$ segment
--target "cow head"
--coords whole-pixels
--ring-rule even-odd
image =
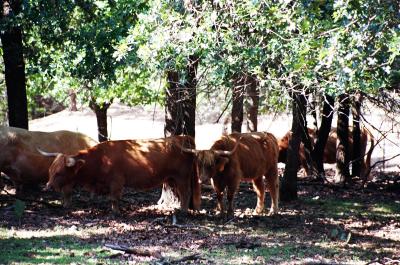
[[[192,149],[182,148],[183,151],[188,152],[194,153],[196,157],[196,162],[199,174],[200,182],[205,182],[212,178],[220,172],[224,171],[226,164],[228,164],[230,160],[230,156],[235,152],[240,142],[240,138],[236,143],[234,147],[231,151],[219,150],[198,150]]]
[[[46,189],[50,189],[52,188],[57,191],[65,192],[65,189],[72,189],[73,185],[74,185],[76,180],[76,176],[78,172],[85,163],[85,161],[81,159],[77,159],[76,156],[67,155],[59,154],[55,159],[49,169],[49,180],[46,185]]]

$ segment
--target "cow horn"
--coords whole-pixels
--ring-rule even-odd
[[[181,147],[181,150],[184,152],[196,154],[199,152],[198,150],[189,148]]]
[[[46,152],[40,149],[41,148],[36,148],[38,152],[44,156],[51,157],[55,157],[60,154],[62,153],[54,153]]]
[[[197,154],[199,151],[195,149],[187,148],[183,147],[180,143],[175,142],[175,146],[176,145],[184,152],[190,153]]]
[[[76,164],[76,160],[74,158],[70,157],[69,156],[66,160],[66,166],[68,167],[72,167]]]
[[[236,143],[234,147],[231,151],[219,150],[214,150],[214,153],[218,155],[222,155],[229,156],[233,154],[236,150],[239,145],[241,140],[242,140],[243,136],[241,137],[240,137],[238,141]]]

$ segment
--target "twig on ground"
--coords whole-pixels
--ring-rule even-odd
[[[380,262],[379,261],[378,257],[377,259],[372,260],[364,265],[367,265],[379,263],[377,264],[384,264]]]
[[[118,257],[122,256],[122,253],[116,253],[114,254],[113,254],[107,257],[107,258],[112,259],[118,258]]]
[[[115,250],[122,251],[128,254],[132,254],[136,255],[141,256],[155,257],[159,259],[162,258],[160,251],[152,250],[141,249],[124,246],[111,244],[105,244],[104,246],[111,249]]]
[[[173,264],[178,264],[185,261],[192,260],[196,260],[201,259],[200,254],[196,253],[195,254],[189,255],[176,260],[173,260],[168,263]]]
[[[223,224],[224,226],[230,223],[231,222],[232,222],[238,218],[236,216],[232,218],[227,221]]]
[[[158,223],[162,223],[165,219],[165,217],[158,217],[160,218],[156,218],[151,221],[150,220],[150,224]]]
[[[162,265],[179,264],[186,261],[193,260],[197,260],[202,259],[204,258],[201,258],[199,253],[194,253],[196,254],[190,254],[192,255],[185,256],[179,259],[173,260],[167,260],[164,258],[162,258],[153,264]]]
[[[383,264],[387,265],[390,264],[400,264],[400,260],[396,259],[393,259],[386,257],[383,259],[385,260]]]

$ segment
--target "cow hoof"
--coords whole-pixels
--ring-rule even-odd
[[[268,214],[268,216],[273,216],[278,215],[278,211],[276,211],[270,210]]]
[[[121,217],[122,215],[120,211],[112,211],[112,215],[115,217]]]
[[[178,216],[182,218],[185,218],[189,216],[189,211],[186,209],[175,209],[174,211],[174,215]]]
[[[253,215],[259,215],[263,214],[264,210],[265,209],[261,208],[258,207],[253,211]]]
[[[229,220],[233,219],[234,217],[234,212],[232,211],[228,211],[226,215],[226,219]]]

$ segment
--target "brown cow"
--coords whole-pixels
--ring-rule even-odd
[[[233,203],[234,196],[237,191],[241,181],[252,181],[254,189],[257,194],[257,204],[255,212],[260,214],[264,209],[265,188],[263,178],[265,175],[270,193],[272,203],[271,204],[270,214],[278,212],[279,187],[279,183],[277,167],[278,159],[278,147],[277,140],[272,134],[259,132],[255,133],[245,133],[243,134],[235,133],[223,136],[213,144],[210,150],[201,150],[185,149],[185,151],[196,153],[198,171],[200,176],[200,180],[204,182],[210,179],[217,196],[217,210],[224,214],[223,199],[225,187],[227,191],[228,208],[227,213],[228,217],[232,217],[234,212]]]
[[[81,151],[77,154],[73,155],[58,154],[49,170],[49,181],[46,186],[62,192],[64,197],[64,207],[69,205],[73,186],[78,185],[91,192],[102,194],[109,194],[111,199],[113,212],[119,212],[118,203],[124,187],[130,187],[143,190],[157,187],[166,181],[176,187],[181,204],[181,210],[187,210],[191,198],[195,209],[199,209],[201,196],[200,187],[195,168],[195,155],[181,151],[181,146],[193,148],[195,144],[193,138],[189,136],[176,136],[168,138],[152,140],[124,140],[103,142],[89,149]]]
[[[369,171],[371,160],[371,156],[374,146],[374,138],[372,134],[364,127],[361,128],[360,143],[360,157],[362,157],[361,166],[361,177],[369,180]],[[330,164],[336,163],[336,145],[337,135],[336,128],[332,128],[330,133],[324,150],[324,154],[323,161]],[[286,163],[286,158],[291,132],[292,131],[288,131],[278,142],[279,146],[279,162]],[[304,145],[301,143],[300,150],[300,161],[301,165],[305,170],[308,175],[309,173],[309,169],[306,161],[304,149]],[[316,133],[314,129],[308,128],[308,132],[312,141],[312,144],[315,144],[316,138]],[[353,152],[353,139],[350,133],[349,140],[349,150],[352,155]],[[369,143],[369,148],[367,153],[367,146]],[[357,158],[351,158],[351,160],[355,160]]]
[[[80,133],[65,131],[46,132],[32,131],[12,127],[0,126],[0,171],[6,174],[13,182],[18,190],[24,185],[30,186],[48,182],[48,169],[55,158],[45,157],[36,152],[38,148],[48,150],[52,152],[62,152],[68,154],[73,154],[98,143],[86,135]]]

